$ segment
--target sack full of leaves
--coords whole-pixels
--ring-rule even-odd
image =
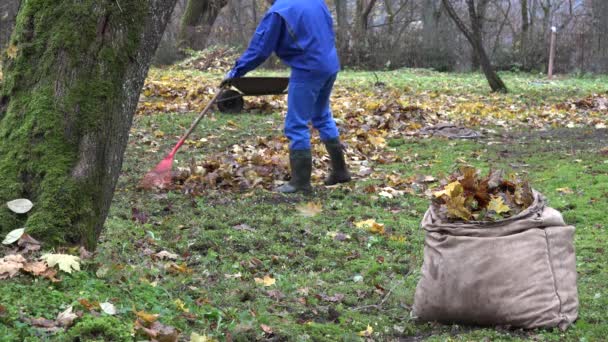
[[[508,326],[520,328],[558,327],[564,330],[576,320],[578,315],[577,273],[573,240],[575,228],[567,225],[558,211],[547,206],[545,198],[516,176],[504,177],[502,172],[492,172],[486,177],[481,177],[475,168],[465,167],[451,177],[446,185],[433,194],[433,203],[426,213],[421,224],[426,234],[422,274],[416,290],[412,314],[420,320],[483,326]]]

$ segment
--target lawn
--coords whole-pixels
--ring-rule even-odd
[[[608,257],[605,248],[608,238],[605,209],[608,205],[608,114],[603,106],[593,107],[593,101],[608,98],[608,78],[563,78],[549,82],[536,75],[507,73],[502,76],[512,92],[506,95],[492,95],[480,74],[444,74],[426,70],[402,70],[373,73],[344,71],[339,79],[334,100],[336,117],[343,128],[356,127],[344,139],[349,147],[349,158],[358,181],[330,189],[318,184],[325,170],[315,172],[315,193],[311,195],[284,196],[268,191],[275,185],[268,175],[249,177],[246,171],[236,177],[244,160],[259,158],[274,167],[270,175],[284,174],[285,143],[281,136],[282,114],[285,105],[282,97],[249,98],[246,112],[238,115],[216,113],[204,120],[176,159],[180,172],[175,189],[148,192],[137,188],[138,181],[168,150],[212,94],[211,85],[221,80],[221,74],[174,68],[152,70],[142,96],[111,211],[95,257],[84,262],[82,271],[61,275],[61,283],[25,276],[0,282],[0,341],[74,341],[124,341],[145,339],[145,335],[133,330],[137,312],[157,314],[160,323],[180,329],[182,340],[188,340],[192,332],[212,339],[239,341],[521,341],[602,341],[608,336]],[[526,176],[577,231],[575,240],[579,278],[580,318],[566,333],[558,330],[520,330],[455,326],[416,322],[409,316],[415,288],[420,275],[424,235],[418,224],[428,206],[427,190],[437,186],[436,181],[465,163],[482,169],[501,168]],[[450,140],[409,134],[422,127],[446,120],[481,131],[484,137],[476,140]],[[71,329],[50,334],[29,324],[25,318],[54,318],[69,306],[83,313]],[[357,222],[372,219],[386,226],[383,234],[355,227]],[[100,312],[93,302],[112,302],[119,311],[113,317]],[[310,204],[323,210],[313,217],[304,216],[297,208]],[[315,152],[318,170],[326,166],[321,147]],[[177,254],[177,260],[155,257],[161,250]],[[390,121],[396,112],[410,113],[401,122]],[[396,191],[392,199],[380,194],[386,187]]]

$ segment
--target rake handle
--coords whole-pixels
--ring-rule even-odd
[[[220,88],[213,98],[201,112],[194,122],[193,122],[191,126],[186,132],[173,149],[170,154],[170,156],[174,156],[178,150],[184,143],[191,134],[202,119],[204,117],[221,94],[222,92]]]

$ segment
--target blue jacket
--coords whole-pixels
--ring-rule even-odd
[[[311,80],[323,78],[336,73],[341,69],[335,44],[335,37],[332,18],[324,0],[276,0],[266,14],[256,30],[248,48],[245,52],[237,61],[235,66],[228,75],[229,78],[241,77],[261,64],[274,52],[286,64],[292,68],[291,80]]]

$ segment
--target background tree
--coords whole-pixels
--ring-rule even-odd
[[[107,214],[120,170],[132,120],[151,58],[159,42],[176,0],[67,0],[50,2],[46,0],[27,0],[22,3],[11,42],[18,50],[4,61],[4,77],[0,94],[0,202],[23,197],[31,199],[36,205],[27,217],[11,214],[5,206],[0,206],[0,232],[5,233],[9,230],[25,226],[30,234],[53,244],[82,243],[88,248],[94,248]]]
[[[180,46],[197,50],[201,50],[205,48],[207,44],[207,39],[216,20],[222,9],[228,4],[228,0],[188,0],[187,5],[181,23],[180,42]]]
[[[597,51],[595,65],[596,63],[596,71],[604,73],[608,73],[608,1],[604,0],[593,0],[594,27],[596,32],[597,40]]]
[[[470,43],[474,52],[477,56],[482,69],[493,92],[507,92],[507,88],[494,69],[488,57],[483,45],[481,19],[480,21],[479,7],[475,7],[475,0],[466,0],[470,23],[470,28],[463,22],[449,0],[442,0],[445,7],[450,16]],[[480,0],[479,3],[483,9],[487,4],[487,0]]]

